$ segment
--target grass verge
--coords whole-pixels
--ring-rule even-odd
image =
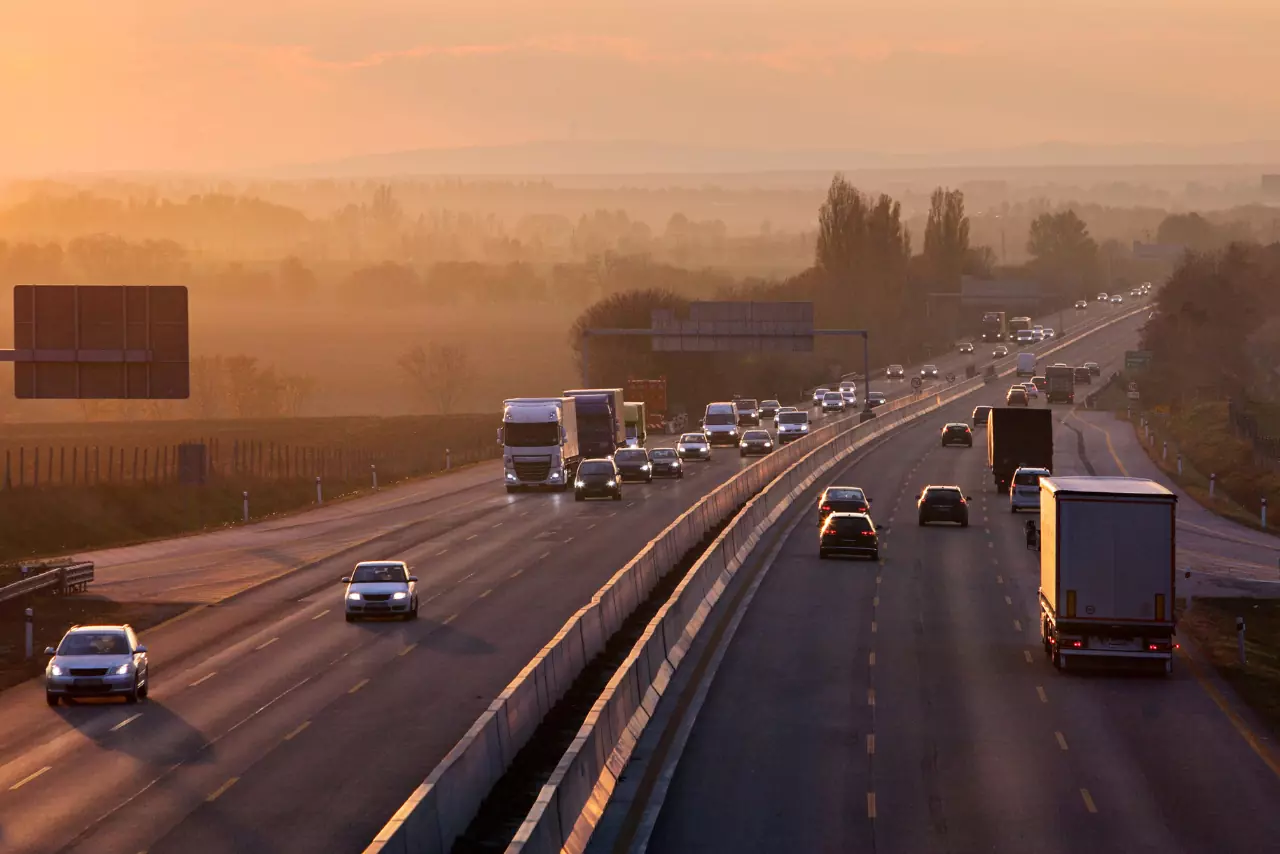
[[[140,603],[118,602],[89,595],[67,596],[38,595],[0,604],[0,690],[4,690],[42,673],[48,660],[42,653],[46,646],[56,646],[67,629],[74,625],[130,623],[139,634],[191,608],[191,603]],[[29,661],[25,660],[25,620],[23,612],[29,606],[34,612],[33,629],[35,657]]]
[[[1179,630],[1187,633],[1199,646],[1215,669],[1250,709],[1261,719],[1274,735],[1280,736],[1280,600],[1248,598],[1197,598],[1179,620]],[[1236,617],[1244,617],[1246,624],[1246,664],[1239,664],[1236,627]]]

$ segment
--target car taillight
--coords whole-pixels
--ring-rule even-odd
[[[864,531],[860,533],[864,536],[875,536],[875,532],[871,531]]]
[[[831,506],[823,504],[820,508],[822,512],[830,512],[830,507]]]
[[[835,528],[825,528],[822,533],[823,536],[831,536],[836,534]]]

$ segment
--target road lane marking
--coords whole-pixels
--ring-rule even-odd
[[[869,688],[868,690],[867,701],[868,705],[873,707],[876,705],[875,688]]]
[[[212,678],[216,675],[217,671],[213,671],[189,684],[189,687],[196,687]]]
[[[495,528],[502,526],[503,522],[500,521],[495,523],[490,527]]]
[[[448,616],[442,621],[442,625],[448,625],[452,623],[459,615],[455,613]]]
[[[1014,630],[1019,632],[1022,631],[1022,626],[1019,620],[1015,619],[1013,622],[1014,626]]]
[[[989,536],[991,533],[990,529],[984,529],[984,533]]]
[[[994,543],[990,541],[987,542],[987,547],[990,548],[994,548]]]
[[[353,694],[357,692],[362,688],[369,683],[370,679],[366,678],[356,683],[353,687],[348,690],[347,694]]]
[[[326,608],[311,618],[312,621],[317,620],[321,618],[331,612],[331,609]]]
[[[52,766],[45,766],[40,769],[8,787],[10,791],[16,791],[28,783],[31,782],[50,770]]]
[[[549,552],[545,552],[539,556],[539,560],[545,559],[549,557],[551,553],[548,551]]]
[[[279,637],[277,636],[255,647],[255,651],[258,651],[264,649],[279,640]]]
[[[461,583],[469,579],[475,575],[475,571],[471,571],[473,572],[468,573],[460,578],[457,583]]]
[[[1042,703],[1047,703],[1048,701],[1047,696],[1043,687],[1041,686],[1036,686],[1036,691],[1039,698]]]
[[[875,735],[872,733],[867,735],[866,740],[867,753],[872,756],[875,752]]]
[[[283,741],[290,741],[311,725],[309,720],[305,721],[293,730],[283,737]]]
[[[1024,658],[1028,664],[1033,664],[1033,656],[1031,650],[1024,650]]]
[[[206,802],[211,802],[215,801],[228,790],[238,781],[239,777],[232,777],[206,797]]]
[[[867,811],[869,819],[876,819],[876,797],[874,792],[867,792]]]
[[[591,524],[587,526],[587,530],[595,529],[593,528],[596,527],[596,523],[591,523]]]
[[[424,604],[429,603],[440,597],[442,594],[438,592],[433,594],[425,600]]]
[[[135,720],[141,717],[141,713],[137,713],[119,722],[110,729],[111,732],[115,732],[120,730]]]
[[[630,507],[634,506],[634,503],[636,502],[629,502],[625,505],[628,507]]]
[[[876,584],[879,585],[882,581],[882,577],[878,575],[876,578]]]
[[[473,534],[466,537],[466,541],[475,540],[478,536],[478,534]]]
[[[416,648],[419,644],[416,642],[407,646],[397,654],[402,657],[408,654]]]
[[[1006,602],[1006,604],[1011,606],[1013,604],[1012,601],[1011,597],[1006,595],[1004,598]]]
[[[1003,579],[1002,575],[997,575],[996,578],[998,584],[1003,584]]]
[[[877,633],[877,625],[876,621],[872,621],[870,631],[871,629],[871,633]]]
[[[438,557],[442,556],[450,550],[448,548],[444,548],[437,552],[433,557]]]
[[[1097,813],[1098,811],[1093,799],[1091,795],[1087,789],[1081,787],[1080,792],[1086,808],[1089,813]]]
[[[490,588],[479,594],[478,599],[482,599],[487,597],[493,593],[493,588]]]
[[[1055,737],[1062,751],[1068,751],[1068,746],[1064,734],[1060,731],[1055,731]]]
[[[509,579],[514,579],[523,573],[524,569],[521,568],[514,571],[509,575]]]
[[[566,545],[570,543],[574,540],[574,536],[569,536],[562,542]]]
[[[876,659],[876,655],[873,650],[869,655],[869,666],[875,666]]]

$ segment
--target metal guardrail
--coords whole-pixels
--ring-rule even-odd
[[[60,566],[48,567],[29,577],[0,588],[0,603],[37,592],[51,589],[55,595],[66,595],[83,592],[94,579],[94,564],[90,562],[79,562]]]

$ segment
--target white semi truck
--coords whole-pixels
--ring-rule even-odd
[[[528,487],[545,487],[563,491],[572,484],[581,456],[578,433],[576,401],[573,397],[556,398],[517,398],[505,400],[503,406],[503,423],[498,432],[498,442],[503,445],[504,479],[508,493]]]
[[[1176,496],[1160,484],[1143,478],[1083,477],[1042,477],[1041,482],[1040,580],[1041,634],[1045,651],[1056,667],[1118,659],[1137,664],[1153,665],[1171,673],[1174,650],[1175,540]]]

